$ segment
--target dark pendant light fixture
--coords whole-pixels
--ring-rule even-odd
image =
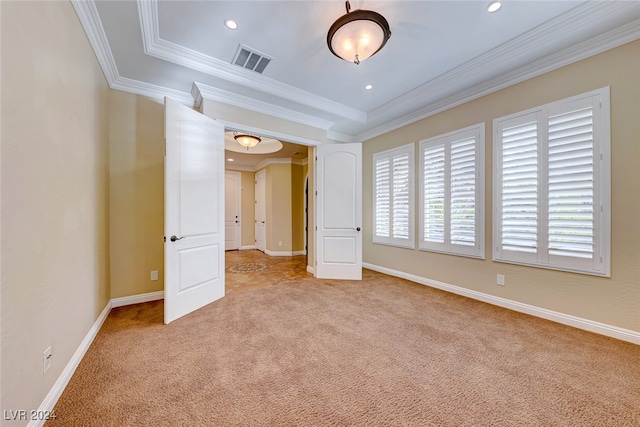
[[[234,139],[241,145],[249,150],[249,148],[255,147],[257,145],[261,142],[261,138],[258,136],[238,132],[234,132]]]
[[[357,9],[352,12],[350,2],[346,0],[345,5],[347,13],[336,20],[330,28],[327,37],[327,43],[329,48],[333,54],[342,59],[353,62],[357,64],[378,52],[384,46],[391,36],[391,32],[387,20],[381,15],[373,11]]]

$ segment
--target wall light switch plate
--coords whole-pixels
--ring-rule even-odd
[[[505,276],[500,274],[497,274],[497,282],[496,280],[497,285],[504,286],[505,286]]]
[[[158,271],[156,270],[154,270],[150,272],[150,280],[153,281],[157,281],[158,279]]]

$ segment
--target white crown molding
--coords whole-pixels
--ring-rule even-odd
[[[640,20],[636,20],[627,24],[548,56],[483,82],[477,85],[449,96],[364,132],[356,136],[358,140],[365,141],[444,111],[494,92],[584,59],[617,47],[640,38]]]
[[[640,344],[640,332],[617,327],[551,310],[492,295],[434,280],[401,271],[363,262],[362,267],[375,271],[404,279],[434,288],[515,311],[542,318],[584,330],[615,338],[636,344]]]
[[[70,0],[83,27],[107,81],[110,86],[119,76],[116,64],[112,54],[111,49],[94,1]]]
[[[160,100],[164,100],[164,97],[168,97],[190,107],[194,107],[194,100],[191,94],[157,85],[155,85],[144,82],[123,77],[117,77],[119,78],[109,86],[113,89],[120,90]]]
[[[531,50],[557,38],[562,35],[589,25],[598,20],[604,15],[630,7],[633,2],[585,2],[579,6],[526,32],[521,35],[474,58],[437,77],[384,105],[369,112],[369,120],[374,121],[379,118],[387,116],[390,111],[412,109],[416,102],[434,95],[449,87],[464,85],[466,81],[484,73],[487,73],[504,63],[524,54]]]
[[[356,137],[342,133],[330,130],[327,130],[327,139],[329,139],[338,142],[349,143],[353,143],[360,142]]]
[[[284,140],[288,142],[296,143],[309,146],[316,146],[322,144],[323,141],[315,140],[294,135],[251,126],[245,124],[222,119],[214,118],[214,119],[225,127],[225,130],[233,130],[256,134],[262,136],[279,140]],[[206,111],[202,113],[206,115]]]
[[[157,0],[137,0],[144,50],[146,54],[182,66],[247,87],[345,118],[365,124],[367,120],[367,113],[269,78],[249,71],[169,41],[163,39],[159,36],[158,5]]]
[[[162,100],[166,95],[188,106],[193,106],[193,98],[190,94],[161,86],[122,77],[119,74],[116,63],[114,58],[94,1],[90,0],[85,1],[81,0],[70,0],[73,6],[100,65],[110,88],[124,91]]]
[[[254,168],[254,172],[273,164],[285,164],[304,165],[304,164],[302,159],[282,158],[268,158],[258,163]]]
[[[255,168],[250,166],[235,165],[231,162],[226,162],[225,165],[225,170],[228,171],[252,172],[255,172]]]
[[[335,124],[334,122],[322,119],[269,103],[209,86],[194,81],[191,93],[195,101],[196,105],[200,105],[203,99],[213,100],[252,111],[277,117],[310,126],[326,130]]]

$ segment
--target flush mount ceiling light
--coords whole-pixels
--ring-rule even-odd
[[[496,11],[502,7],[501,1],[497,0],[496,1],[492,1],[487,7],[486,10],[490,13],[496,12]]]
[[[357,9],[352,12],[350,2],[346,0],[345,5],[347,13],[336,20],[330,28],[327,37],[327,43],[329,48],[333,54],[342,59],[353,62],[357,64],[375,54],[384,46],[391,36],[391,32],[387,20],[381,15],[373,11]]]
[[[238,132],[234,132],[234,138],[239,144],[247,149],[254,147],[261,142],[261,138],[257,136]]]
[[[237,29],[238,27],[238,25],[236,21],[231,19],[228,19],[224,21],[225,26],[230,29],[233,30]]]

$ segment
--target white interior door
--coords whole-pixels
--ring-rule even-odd
[[[241,224],[240,213],[241,187],[241,174],[238,172],[225,172],[225,250],[238,250],[240,246]]]
[[[264,252],[266,248],[266,170],[262,170],[256,173],[255,188],[255,196],[256,200],[255,207],[255,239],[256,249]]]
[[[361,144],[331,144],[317,146],[317,163],[316,172],[317,194],[316,215],[317,225],[316,254],[317,262],[315,273],[318,278],[362,280],[362,151]]]
[[[164,321],[168,323],[224,296],[225,291],[224,220],[224,127],[213,120],[175,101],[165,98],[165,263],[165,288]]]

